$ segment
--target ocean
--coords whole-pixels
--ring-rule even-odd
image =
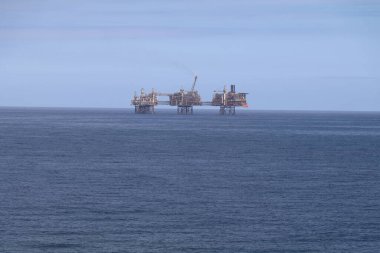
[[[196,110],[194,115],[177,115],[175,110],[158,110],[156,115],[136,115],[128,109],[4,108],[0,108],[0,252],[212,252],[380,252],[380,113],[358,112],[238,111],[236,116],[219,116],[217,110]]]

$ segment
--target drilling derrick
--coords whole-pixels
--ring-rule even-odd
[[[177,113],[180,114],[193,114],[193,106],[198,106],[202,105],[201,98],[199,94],[195,89],[195,85],[197,80],[197,76],[195,76],[191,91],[186,91],[182,89],[178,92],[169,95],[169,105],[172,106],[177,106]]]
[[[235,89],[235,85],[231,85],[231,89],[227,92],[226,88],[223,89],[223,91],[215,91],[211,104],[213,106],[219,106],[220,108],[220,114],[223,115],[235,115],[235,107],[248,107],[246,96],[249,93],[236,93]]]
[[[139,96],[135,93],[134,97],[131,102],[135,107],[135,113],[142,114],[148,114],[146,113],[153,114],[155,111],[155,106],[158,105],[157,93],[152,90],[152,92],[147,94],[145,93],[144,89],[141,89],[141,92]]]

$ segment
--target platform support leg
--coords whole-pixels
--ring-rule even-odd
[[[178,106],[177,109],[177,114],[186,115],[192,115],[193,113],[193,106]]]
[[[155,113],[155,109],[154,105],[136,105],[135,108],[135,113],[138,114],[153,114]]]
[[[236,115],[236,113],[235,106],[220,106],[220,109],[219,114],[222,115]]]

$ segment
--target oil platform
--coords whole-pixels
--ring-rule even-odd
[[[236,93],[235,89],[235,85],[231,85],[230,90],[228,93],[225,86],[222,92],[215,91],[211,104],[213,106],[219,106],[220,110],[219,111],[221,115],[235,115],[236,113],[235,107],[248,107],[246,96],[249,93]]]
[[[235,107],[248,107],[246,96],[249,93],[236,93],[235,89],[235,85],[231,85],[230,91],[227,91],[226,87],[224,87],[223,91],[215,91],[211,102],[202,102],[201,97],[195,87],[197,81],[197,77],[196,75],[190,91],[186,91],[181,88],[178,92],[170,93],[160,93],[153,90],[149,93],[146,93],[142,88],[139,96],[135,93],[131,103],[135,108],[135,113],[142,114],[155,114],[155,106],[160,105],[177,106],[177,114],[193,115],[193,106],[217,106],[220,108],[219,113],[222,115],[235,115],[236,113]],[[168,96],[169,100],[159,100],[159,98],[164,96]]]
[[[169,94],[169,105],[172,106],[177,106],[177,114],[193,114],[193,106],[200,106],[202,105],[201,98],[199,94],[195,89],[195,85],[197,80],[197,76],[195,76],[194,81],[192,87],[190,91],[185,91],[184,89],[180,89],[180,91],[172,94]]]
[[[158,105],[158,101],[156,91],[155,93],[153,89],[151,93],[146,94],[144,90],[145,89],[141,89],[140,95],[138,97],[136,93],[135,94],[131,104],[135,106],[135,113],[141,114],[145,114],[148,113],[153,114],[155,111],[155,106]]]

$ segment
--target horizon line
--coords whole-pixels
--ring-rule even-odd
[[[109,107],[87,106],[8,106],[0,105],[0,109],[13,109],[11,108],[18,109],[63,109],[74,110],[78,109],[99,110],[132,110],[135,108],[131,106],[127,107]],[[380,110],[338,110],[330,109],[332,110],[310,109],[262,109],[242,108],[238,107],[236,108],[242,111],[257,112],[318,112],[335,113],[339,112],[350,113],[380,113]],[[201,109],[200,106],[194,106],[194,107],[204,111],[218,110],[218,106],[204,106]],[[162,108],[162,106],[155,111],[160,110],[169,111],[171,110],[175,111],[175,106]]]

